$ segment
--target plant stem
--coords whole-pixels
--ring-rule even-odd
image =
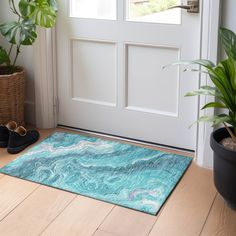
[[[17,45],[16,55],[13,63],[13,67],[15,67],[16,61],[20,52],[20,49],[21,45]]]
[[[13,44],[11,44],[8,54],[8,56],[10,56],[13,46]]]
[[[235,142],[236,144],[236,137],[230,129],[224,121],[223,123],[226,129],[229,133],[234,143]]]
[[[21,17],[19,13],[16,8],[14,0],[10,0],[11,2],[12,8],[11,8],[13,12],[14,13],[18,15],[20,17]]]
[[[15,58],[13,63],[12,66],[12,70],[14,70],[17,59],[19,55],[20,51],[21,44],[20,44],[18,45],[17,45]],[[17,10],[15,6],[15,4],[14,0],[8,0],[11,1],[13,9],[13,14],[14,12],[17,16],[18,14],[18,23],[20,22],[21,16]],[[9,56],[12,50],[13,44],[12,44],[10,48],[9,54],[8,54]]]

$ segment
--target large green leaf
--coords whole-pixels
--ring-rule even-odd
[[[208,122],[212,123],[212,126],[216,126],[224,122],[230,122],[230,120],[231,120],[229,116],[225,114],[219,114],[221,115],[208,116],[204,116],[200,117],[197,121],[192,124],[191,124],[189,128],[191,128],[194,124],[202,122]]]
[[[212,61],[208,60],[200,59],[198,60],[194,60],[193,59],[192,64],[197,64],[201,66],[206,67],[208,69],[210,69],[216,66],[215,65]]]
[[[48,0],[48,3],[53,10],[56,11],[58,10],[57,1],[55,0]]]
[[[191,61],[180,61],[172,63],[163,67],[164,68],[175,65],[190,65],[194,64],[202,66],[208,69],[213,69],[211,68],[215,67],[215,64],[209,60],[193,60]]]
[[[225,60],[220,63],[224,69],[227,77],[229,81],[231,84],[232,88],[236,91],[236,61],[235,61],[231,58],[227,58],[229,59]]]
[[[3,64],[10,65],[10,59],[5,49],[0,46],[0,65]]]
[[[235,61],[236,59],[236,36],[234,32],[228,29],[224,28],[220,28],[219,32],[222,44],[226,53],[228,56],[229,57],[234,59]]]
[[[217,69],[211,70],[209,72],[210,77],[213,83],[214,83],[218,90],[221,95],[222,100],[223,100],[225,105],[230,108],[233,108],[235,104],[234,98],[233,97],[232,88],[225,77],[225,76],[222,72],[222,70],[218,67]]]
[[[209,103],[205,105],[200,109],[202,110],[208,108],[225,108],[227,107],[223,104],[218,102],[213,102]]]
[[[187,68],[182,71],[184,72],[190,72],[188,71],[192,72],[196,72],[201,73],[208,74],[208,71],[201,70],[199,69]]]
[[[34,24],[29,20],[23,20],[19,22],[14,21],[0,25],[0,31],[5,38],[11,43],[19,45],[21,44],[24,45],[32,45],[37,37],[37,35],[35,31],[36,29]]]
[[[208,86],[210,85],[205,85],[200,87],[203,89],[204,89],[212,91],[217,92],[217,88],[216,87]]]
[[[224,69],[221,65],[220,63],[216,68],[213,69],[213,72],[216,76],[219,82],[221,82],[222,85],[227,92],[231,94],[228,95],[231,95],[233,91],[231,83],[230,78],[229,79]]]
[[[208,95],[212,96],[219,97],[219,95],[217,91],[213,87],[207,86],[202,86],[199,90],[191,92],[189,92],[185,94],[186,98],[188,96],[195,96],[204,95]]]
[[[33,0],[35,1],[20,0],[19,4],[19,8],[20,12],[24,17],[29,18],[31,19],[33,23],[42,27],[49,28],[53,27],[55,25],[56,21],[56,9],[57,11],[56,5],[56,1],[54,0]]]
[[[216,126],[224,122],[228,122],[230,119],[230,117],[228,115],[224,114],[219,114],[221,115],[209,116],[203,116],[199,118],[197,122],[211,122],[213,126]]]

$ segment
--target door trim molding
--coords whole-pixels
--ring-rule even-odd
[[[56,55],[56,35],[54,27],[53,29],[40,29],[38,32],[38,38],[35,44],[34,49],[35,94],[36,116],[36,126],[39,128],[55,128],[57,124],[58,109],[57,88],[57,68],[56,64],[57,60]],[[201,0],[201,53],[200,57],[211,60],[216,62],[218,59],[218,39],[218,30],[220,23],[220,12],[221,0]],[[199,124],[197,130],[196,153],[196,162],[201,166],[212,168],[212,163],[213,155],[209,145],[210,134],[214,129],[208,124]],[[201,76],[199,85],[209,84],[209,80],[205,77]],[[199,99],[199,107],[210,99],[209,97]],[[214,111],[205,111],[198,115],[210,115],[214,113]]]
[[[202,11],[201,20],[201,53],[200,58],[207,59],[217,63],[219,57],[218,34],[218,29],[220,25],[221,15],[221,0],[202,0],[202,6],[201,13]],[[196,154],[196,161],[198,165],[211,169],[213,166],[213,153],[210,147],[210,136],[213,129],[209,123],[198,123],[197,133]],[[205,104],[212,101],[210,97],[207,96],[199,98],[198,108],[199,112],[199,116],[214,115],[214,110],[207,109],[200,112],[201,107]],[[207,76],[202,74],[199,81],[199,86],[208,85],[212,85],[211,81],[209,80]]]

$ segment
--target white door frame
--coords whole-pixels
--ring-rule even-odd
[[[220,25],[221,15],[221,8],[222,0],[202,0],[202,13],[201,22],[202,26],[201,33],[202,31],[201,40],[202,40],[201,45],[201,54],[200,58],[207,59],[217,63],[219,56],[218,30]],[[198,124],[197,136],[196,151],[196,161],[198,165],[208,168],[212,169],[213,165],[213,153],[210,147],[210,136],[213,130],[211,124],[205,122]],[[207,76],[202,74],[199,81],[199,86],[208,85],[212,85]],[[206,96],[199,98],[199,105],[198,110],[200,111],[201,107],[208,102],[212,101],[211,97]],[[209,109],[199,112],[199,116],[213,115],[215,110],[207,110]]]
[[[34,48],[35,93],[36,119],[36,126],[39,128],[54,128],[57,124],[58,105],[57,92],[57,79],[56,71],[57,73],[56,60],[57,60],[56,53],[56,44],[55,29],[51,29],[43,30],[42,29],[38,31],[38,38]],[[200,58],[208,59],[216,63],[218,59],[218,30],[220,23],[221,0],[201,0],[201,52]],[[213,129],[210,125],[206,123],[198,124],[196,146],[196,162],[201,166],[212,168],[212,157],[213,155],[209,145],[209,141],[210,135]],[[199,85],[205,85],[210,83],[206,76],[201,75]],[[211,98],[206,97],[199,99],[199,109],[207,101]],[[198,115],[209,115],[214,113],[214,111],[207,110]]]

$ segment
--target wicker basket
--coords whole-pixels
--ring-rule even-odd
[[[17,122],[17,124],[24,125],[24,106],[25,84],[25,71],[22,67],[18,67],[16,73],[8,75],[0,75],[0,124],[5,124],[13,120]]]

